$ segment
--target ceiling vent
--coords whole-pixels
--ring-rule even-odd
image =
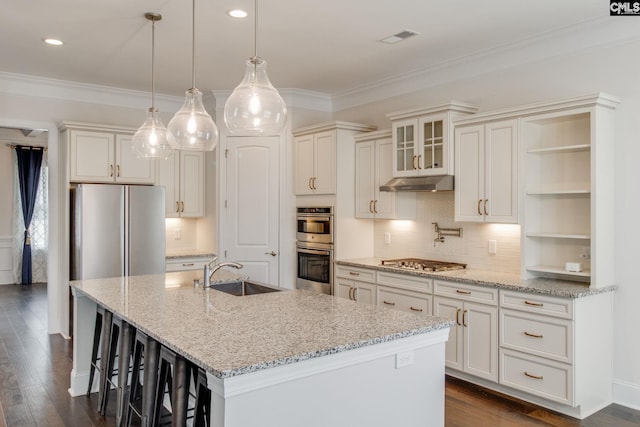
[[[410,30],[404,30],[398,33],[387,37],[380,40],[381,42],[389,44],[394,44],[416,35],[421,34],[420,33]]]

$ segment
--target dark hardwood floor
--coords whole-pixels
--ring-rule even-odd
[[[46,326],[47,318],[46,286],[41,284],[29,286],[0,285],[0,427],[61,426],[115,426],[115,398],[110,399],[110,410],[105,418],[96,413],[96,396],[71,398],[67,392],[71,368],[72,343],[58,335],[48,335]],[[567,427],[640,427],[640,412],[617,405],[612,405],[582,421],[573,419],[518,400],[512,399],[453,378],[448,378],[446,388],[446,427],[512,427],[544,426]]]

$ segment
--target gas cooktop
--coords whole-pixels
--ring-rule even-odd
[[[466,268],[466,264],[431,260],[427,260],[414,258],[404,258],[398,259],[382,260],[380,265],[408,269],[430,271],[442,271],[457,270]]]

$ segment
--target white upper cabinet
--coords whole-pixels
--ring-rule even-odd
[[[478,109],[470,104],[456,103],[452,103],[431,107],[401,111],[387,115],[392,121],[393,148],[392,157],[394,177],[403,177],[437,175],[454,175],[453,131],[452,120],[474,112]]]
[[[336,153],[339,151],[338,147],[345,147],[353,144],[353,135],[358,132],[367,132],[375,129],[375,127],[346,122],[327,122],[293,131],[295,151],[295,187],[296,195],[332,195],[337,193],[337,178],[338,174]]]
[[[455,130],[456,171],[455,178],[455,221],[505,223],[518,223],[518,122],[516,118],[511,120],[457,126]]]
[[[392,177],[392,158],[393,146],[390,129],[362,134],[355,136],[356,145],[355,182],[355,218],[406,219],[415,218],[415,193],[384,192],[380,190],[380,186],[388,182]]]
[[[170,159],[158,161],[158,170],[157,185],[165,187],[166,218],[187,217],[193,218],[203,217],[205,213],[205,173],[204,169],[205,161],[205,152],[176,151]]]
[[[64,122],[61,126],[61,141],[67,141],[69,152],[69,174],[71,182],[112,183],[133,184],[153,184],[155,176],[155,160],[137,158],[132,148],[132,136],[135,130],[80,123]]]

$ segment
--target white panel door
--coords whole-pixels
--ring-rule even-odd
[[[225,243],[222,256],[226,255],[225,261],[237,261],[245,265],[241,272],[256,280],[278,286],[279,222],[279,146],[280,142],[278,137],[229,137],[227,146],[226,171],[226,202],[224,232]]]
[[[498,343],[497,339],[498,333],[497,313],[498,311],[497,307],[483,305],[465,302],[462,320],[464,328],[464,371],[470,374],[496,382],[498,381]]]
[[[192,151],[182,151],[180,154],[180,189],[179,193],[180,207],[180,216],[184,218],[189,217],[197,218],[205,216],[205,182],[204,178],[205,156],[204,152]]]
[[[376,218],[385,219],[392,219],[396,218],[396,203],[398,196],[396,192],[387,192],[379,190],[380,186],[386,184],[393,176],[393,165],[392,161],[393,155],[393,147],[392,140],[390,138],[382,140],[376,141],[376,161],[375,170],[376,178],[374,183],[375,197],[376,202],[375,204]]]
[[[450,327],[449,338],[445,346],[445,363],[447,367],[453,368],[459,370],[463,370],[463,343],[462,316],[463,303],[457,300],[435,296],[434,301],[434,316],[440,317],[456,321],[456,324]]]
[[[487,124],[485,144],[486,160],[485,199],[487,199],[487,213],[486,222],[518,223],[517,167],[518,163],[517,156],[517,120],[507,121]]]
[[[165,187],[165,218],[176,218],[180,216],[179,190],[180,182],[179,171],[180,173],[180,155],[176,151],[169,159],[163,160],[164,159],[157,160],[157,176],[156,185]]]
[[[72,130],[70,138],[70,181],[87,182],[103,182],[110,183],[114,181],[115,170],[114,153],[115,138],[113,133]]]
[[[315,162],[314,167],[313,194],[336,194],[336,131],[331,130],[319,133],[314,136],[314,151]]]

